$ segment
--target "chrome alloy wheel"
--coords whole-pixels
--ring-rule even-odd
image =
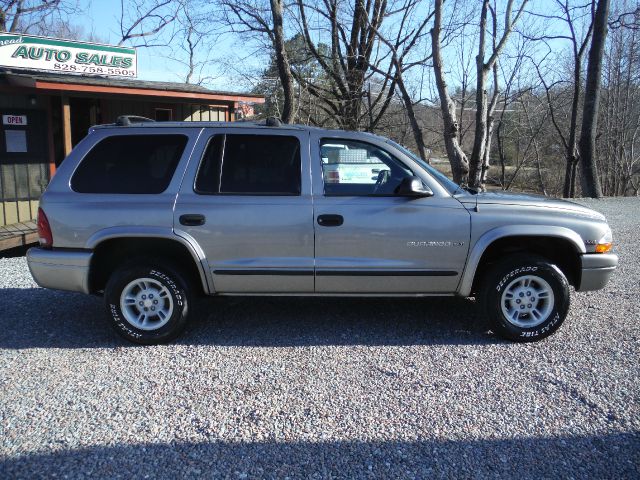
[[[157,330],[166,324],[170,319],[173,313],[174,304],[170,291],[165,286],[155,279],[147,278],[140,278],[129,282],[122,291],[120,299],[120,304],[121,310],[126,320],[133,326],[141,330]]]
[[[554,293],[549,283],[542,278],[534,275],[528,275],[517,278],[509,283],[502,293],[501,300],[501,308],[505,319],[515,326],[522,328],[530,328],[538,326],[547,320],[554,307]]]

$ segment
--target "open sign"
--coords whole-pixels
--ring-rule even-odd
[[[3,115],[3,124],[6,125],[11,125],[22,126],[27,125],[27,116],[25,115]]]

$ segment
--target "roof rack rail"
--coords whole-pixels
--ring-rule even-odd
[[[134,123],[140,123],[155,122],[155,120],[145,117],[133,115],[123,115],[117,117],[115,124],[118,126],[129,126]]]

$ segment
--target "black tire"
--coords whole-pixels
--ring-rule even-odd
[[[570,301],[569,283],[559,268],[542,257],[533,255],[513,255],[504,258],[490,268],[483,280],[479,290],[479,301],[491,324],[492,330],[501,337],[518,342],[534,342],[547,337],[555,332],[563,323],[568,312]],[[536,291],[542,292],[536,303],[529,303],[528,298],[535,300]],[[553,297],[544,292],[549,290],[548,286],[553,291]],[[525,285],[528,280],[531,290]],[[508,318],[508,314],[512,314],[513,318]],[[532,297],[527,297],[532,292]]]
[[[146,345],[166,343],[179,335],[185,327],[188,319],[189,306],[192,305],[192,292],[189,283],[179,269],[161,260],[146,259],[128,263],[116,269],[109,279],[105,289],[105,303],[111,324],[120,335],[131,342]],[[153,294],[148,294],[149,300],[145,299],[150,305],[139,307],[137,301],[130,305],[124,305],[125,311],[123,309],[123,292],[126,288],[128,292],[137,292],[135,300],[143,300],[137,297],[145,292],[160,292],[152,301]],[[142,315],[148,315],[140,310],[148,308],[150,315],[144,319],[149,324],[142,329],[128,319],[137,311]],[[150,289],[144,291],[136,285],[129,287],[133,282],[149,279],[151,281],[143,283]],[[166,310],[166,314],[163,318],[155,310],[159,303]]]

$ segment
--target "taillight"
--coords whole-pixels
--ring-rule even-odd
[[[42,209],[43,208],[39,208],[37,218],[37,229],[39,237],[40,246],[44,248],[52,248],[53,244],[53,238],[49,222],[46,215]]]

